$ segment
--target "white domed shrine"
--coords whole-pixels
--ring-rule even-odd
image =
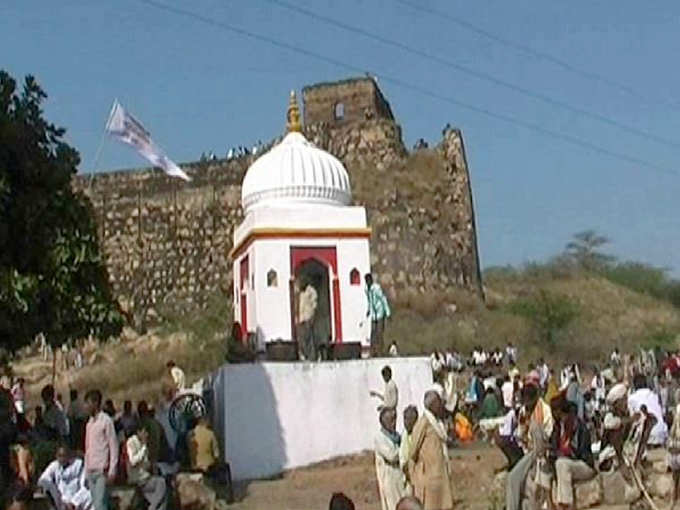
[[[330,154],[316,147],[299,132],[294,131],[287,134],[281,143],[255,161],[248,170],[242,185],[242,205],[246,214],[251,208],[271,206],[279,204],[310,203],[337,205],[348,205],[351,201],[351,190],[347,172],[341,162]]]
[[[291,92],[287,116],[287,134],[282,141],[255,161],[247,171],[242,184],[242,204],[245,214],[244,222],[234,231],[234,247],[231,254],[234,272],[234,301],[235,317],[245,334],[256,339],[259,350],[272,341],[298,342],[300,350],[312,339],[319,346],[355,342],[367,349],[370,326],[365,319],[366,301],[362,284],[364,274],[370,272],[369,240],[371,232],[367,225],[364,207],[351,206],[351,187],[347,171],[338,159],[307,141],[301,132],[300,115],[295,93]]]

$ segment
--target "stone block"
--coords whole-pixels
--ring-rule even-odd
[[[638,500],[641,496],[641,492],[634,483],[629,484],[619,470],[611,472],[604,472],[599,475],[600,477],[603,489],[603,501],[605,505],[618,505],[629,504]]]
[[[655,448],[647,451],[645,456],[645,460],[650,463],[654,464],[655,462],[666,461],[667,457],[667,450],[664,448]]]
[[[652,498],[656,498],[665,499],[670,498],[673,488],[672,474],[668,474],[650,473],[647,477],[644,483]]]
[[[603,500],[603,491],[600,479],[597,476],[586,482],[577,483],[575,489],[575,502],[578,509],[590,508],[599,505]]]

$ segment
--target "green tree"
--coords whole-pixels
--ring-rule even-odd
[[[601,247],[611,242],[607,237],[596,233],[594,230],[587,230],[573,234],[573,240],[566,244],[566,252],[574,261],[579,266],[583,269],[590,271],[598,270],[614,261],[614,257],[598,251]]]
[[[123,320],[109,289],[107,270],[99,250],[97,235],[90,202],[85,196],[72,190],[71,181],[80,161],[79,153],[62,139],[65,131],[44,119],[41,104],[47,96],[32,76],[28,76],[20,93],[14,79],[6,72],[0,70],[0,247],[0,345],[13,351],[30,342],[38,332],[44,332],[50,343],[55,345],[93,333],[102,339],[120,332]]]
[[[511,312],[525,317],[531,321],[535,328],[540,340],[549,346],[555,346],[561,334],[579,314],[579,309],[576,303],[566,296],[554,294],[542,289],[536,295],[526,299],[517,300],[510,304],[509,308]]]

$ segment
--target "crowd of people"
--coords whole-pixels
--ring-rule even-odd
[[[163,395],[155,408],[144,400],[135,405],[128,399],[117,413],[112,399],[105,400],[99,390],[89,390],[82,400],[77,390],[70,390],[70,402],[66,408],[51,384],[41,390],[41,405],[35,405],[29,412],[28,401],[21,378],[9,389],[6,377],[0,389],[0,493],[6,505],[18,510],[24,509],[38,491],[44,493],[56,510],[107,510],[109,506],[109,488],[115,484],[132,486],[139,498],[143,498],[149,510],[164,510],[173,495],[174,476],[181,471],[199,472],[222,488],[228,501],[233,498],[229,465],[221,459],[219,444],[206,416],[193,417],[176,429],[171,422],[170,411],[172,403],[185,389],[185,372],[170,360],[163,382]],[[49,451],[53,459],[44,466],[38,466],[34,451]]]
[[[632,482],[649,448],[667,448],[668,468],[673,474],[674,483],[672,505],[678,499],[680,487],[680,385],[677,378],[680,373],[680,354],[643,351],[636,355],[622,355],[617,348],[601,367],[593,366],[582,370],[578,363],[567,363],[557,371],[543,358],[528,364],[525,371],[518,369],[518,350],[510,343],[506,348],[487,351],[477,346],[467,358],[454,351],[434,352],[430,358],[434,385],[424,396],[424,410],[422,416],[412,404],[403,410],[403,433],[396,431],[398,392],[389,365],[382,372],[385,388],[382,393],[372,391],[370,395],[379,399],[379,431],[375,440],[376,473],[383,510],[393,510],[404,497],[415,498],[426,509],[449,509],[453,505],[449,471],[448,449],[466,441],[483,438],[498,447],[507,459],[506,506],[507,510],[519,510],[526,480],[530,475],[538,487],[535,497],[551,508],[574,508],[574,483],[591,479],[599,472],[619,470]]]

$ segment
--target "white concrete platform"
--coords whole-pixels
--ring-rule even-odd
[[[413,403],[421,412],[424,393],[432,386],[429,358],[380,358],[373,359],[315,363],[262,363],[224,366],[214,374],[210,383],[213,389],[215,429],[223,445],[234,479],[239,480],[273,477],[286,470],[307,465],[343,455],[354,454],[372,448],[374,435],[379,429],[377,407],[381,401],[368,395],[370,390],[382,391],[384,385],[380,373],[383,366],[390,365],[399,390],[398,427],[402,428],[402,410]]]

